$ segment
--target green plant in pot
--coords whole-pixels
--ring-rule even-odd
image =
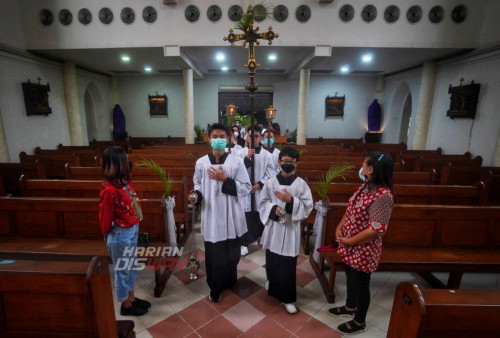
[[[135,166],[142,167],[146,167],[154,171],[158,176],[163,185],[164,191],[165,192],[164,199],[164,205],[166,209],[167,225],[171,245],[177,245],[177,235],[174,214],[173,210],[175,206],[175,196],[170,196],[172,188],[174,184],[174,180],[171,176],[166,174],[165,170],[160,166],[153,160],[149,159],[145,159],[138,162]]]
[[[196,136],[196,142],[203,142],[203,134],[202,130],[199,125],[195,125],[194,128],[194,129]]]

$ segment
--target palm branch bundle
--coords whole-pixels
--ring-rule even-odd
[[[348,165],[344,164],[342,165],[335,165],[329,168],[325,175],[320,176],[317,180],[318,184],[314,186],[317,193],[320,197],[322,201],[326,201],[327,196],[328,188],[335,178],[340,177],[345,180],[344,176],[346,171],[353,169],[355,167],[352,165]]]
[[[165,191],[165,197],[169,197],[174,182],[173,178],[165,173],[165,170],[154,161],[150,159],[143,159],[145,160],[139,161],[136,165],[136,166],[141,167],[146,167],[151,169],[156,172],[162,183]]]

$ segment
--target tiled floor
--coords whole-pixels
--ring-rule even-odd
[[[290,316],[276,299],[268,296],[264,287],[266,279],[265,266],[265,253],[256,247],[250,247],[250,253],[240,260],[238,267],[238,282],[234,287],[224,292],[220,303],[212,303],[207,298],[209,290],[206,281],[204,261],[203,239],[197,230],[193,232],[185,250],[186,256],[191,253],[196,242],[196,251],[201,264],[198,280],[191,280],[186,269],[175,272],[170,278],[165,290],[160,298],[153,297],[154,275],[152,271],[140,271],[136,283],[136,296],[151,301],[152,307],[147,314],[141,317],[120,317],[119,312],[119,303],[115,304],[116,319],[133,319],[136,325],[135,330],[138,338],[155,337],[324,337],[339,337],[342,335],[335,328],[347,318],[336,318],[328,315],[327,309],[335,305],[327,303],[320,284],[311,267],[307,256],[300,255],[298,259],[297,274],[298,313]],[[355,337],[385,337],[388,328],[395,288],[402,281],[414,282],[423,287],[428,287],[427,283],[417,274],[409,273],[377,272],[372,274],[371,289],[371,303],[367,318],[367,330]],[[462,281],[462,288],[500,290],[500,274],[465,274]],[[337,277],[335,290],[337,297],[336,305],[343,305],[345,301],[345,277],[341,272]],[[446,274],[437,274],[439,278],[446,279]]]

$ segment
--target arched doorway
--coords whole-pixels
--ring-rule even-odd
[[[103,113],[107,109],[105,109],[102,97],[100,91],[94,82],[90,82],[87,86],[84,95],[84,109],[87,133],[88,140],[89,142],[94,139],[98,140],[103,139],[102,136],[106,130],[102,129],[106,127],[102,125],[102,121]],[[99,121],[99,124],[96,122]]]
[[[410,132],[411,117],[412,109],[412,98],[411,93],[408,93],[403,105],[400,132],[399,143],[404,142],[402,143],[408,144],[408,140]]]

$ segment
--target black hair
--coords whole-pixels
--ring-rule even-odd
[[[228,130],[226,126],[220,123],[215,123],[211,125],[208,132],[208,136],[210,137],[212,132],[215,130],[222,130],[226,132],[226,137],[228,134]]]
[[[369,183],[370,184],[382,186],[386,187],[393,191],[393,171],[394,163],[392,158],[390,154],[381,152],[373,152],[364,157],[368,159],[367,166],[372,166],[373,170]]]
[[[130,174],[130,170],[129,163],[125,149],[119,146],[112,146],[105,149],[102,156],[102,173],[105,180],[110,182],[114,184],[125,184],[128,179],[129,181]]]
[[[298,163],[299,159],[299,151],[293,148],[289,147],[284,147],[280,152],[278,158],[279,156],[279,160],[281,160],[283,156],[287,156],[297,160]]]
[[[258,133],[261,134],[262,132],[262,128],[260,126],[256,125],[254,125],[253,128],[257,134]],[[252,129],[250,126],[248,129],[247,127],[247,133],[249,134]]]

